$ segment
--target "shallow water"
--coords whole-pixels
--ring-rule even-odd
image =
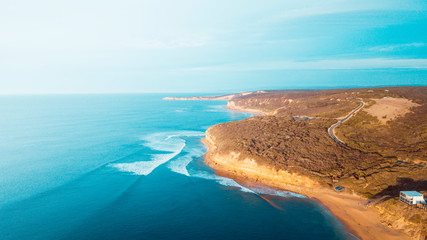
[[[249,189],[228,178],[217,176],[203,162],[202,156],[207,149],[200,141],[206,129],[213,124],[246,118],[249,114],[230,112],[223,108],[224,101],[162,101],[163,95],[130,95],[62,95],[28,96],[0,96],[0,239],[249,239],[349,239],[353,238],[334,217],[316,202],[297,194],[269,189]]]

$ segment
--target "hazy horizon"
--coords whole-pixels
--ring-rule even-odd
[[[257,89],[248,89],[244,90],[235,89],[220,91],[174,91],[142,92],[94,92],[67,92],[45,93],[42,92],[38,93],[0,93],[0,96],[5,96],[24,95],[22,96],[29,95],[109,95],[134,94],[177,94],[181,95],[188,94],[200,94],[204,95],[215,94],[228,94],[255,91],[264,91],[297,90],[317,90],[340,89],[355,89],[372,88],[395,87],[423,87],[427,85],[419,84],[414,84],[410,85],[377,85],[353,86],[323,86],[301,87],[296,87],[298,86],[283,88]]]
[[[0,94],[67,94],[110,93],[210,93],[277,89],[362,87],[427,85],[427,80],[427,2],[421,0],[405,1],[340,1],[336,0],[316,1],[270,1],[261,3],[256,1],[226,1],[202,2],[193,0],[175,1],[144,1],[128,0],[117,3],[113,1],[85,1],[61,2],[47,0],[43,1],[6,1],[0,11]]]

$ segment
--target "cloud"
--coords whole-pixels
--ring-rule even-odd
[[[419,11],[425,8],[421,5],[417,4],[409,4],[405,2],[388,0],[386,1],[371,1],[363,0],[351,1],[329,0],[324,1],[308,2],[299,7],[294,6],[295,8],[286,10],[280,14],[275,16],[274,19],[277,21],[290,20],[308,17],[325,15],[347,13],[351,12],[366,11],[385,11],[389,10],[394,11]],[[310,7],[303,7],[308,6]]]
[[[427,44],[425,43],[419,42],[415,42],[413,43],[404,44],[388,45],[378,46],[370,48],[368,49],[371,51],[377,51],[384,52],[398,50],[398,49],[415,48],[427,46]]]
[[[350,69],[427,69],[427,59],[398,59],[376,58],[370,58],[368,59],[332,59],[313,61],[295,61],[289,60],[283,61],[261,62],[255,63],[237,64],[221,65],[201,67],[185,69],[185,71],[249,71],[272,70],[336,70],[343,69],[341,70]]]

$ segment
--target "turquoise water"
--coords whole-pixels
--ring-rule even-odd
[[[28,96],[0,96],[0,239],[233,239],[354,239],[325,209],[315,202],[300,195],[265,188],[249,189],[240,185],[233,180],[217,176],[202,161],[206,149],[200,141],[208,127],[214,124],[246,118],[248,114],[226,111],[224,101],[162,101],[163,95],[62,95]],[[271,200],[278,208],[267,202],[262,197]]]

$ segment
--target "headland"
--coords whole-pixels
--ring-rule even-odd
[[[238,111],[256,112],[262,115],[238,121],[215,125],[208,129],[204,141],[209,149],[205,156],[206,161],[218,174],[233,178],[241,182],[249,184],[257,182],[302,194],[319,201],[326,207],[352,232],[361,239],[424,239],[426,235],[427,210],[407,205],[399,201],[399,191],[414,190],[427,194],[427,123],[427,87],[391,87],[385,88],[354,89],[275,91],[260,91],[235,95],[228,100],[227,108]],[[365,104],[334,129],[334,133],[343,143],[339,142],[328,134],[328,129],[348,116],[360,106],[360,101]]]

